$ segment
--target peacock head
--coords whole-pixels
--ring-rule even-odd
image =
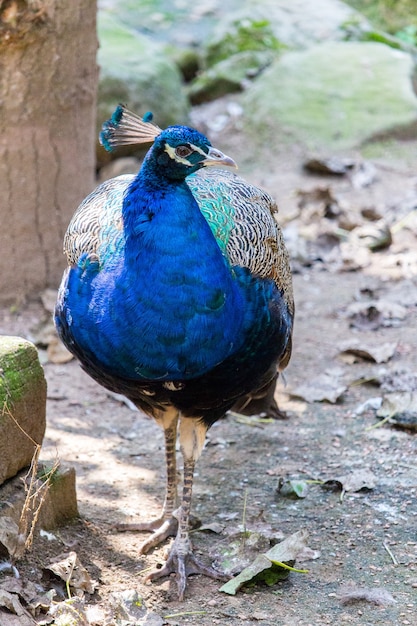
[[[237,167],[235,161],[212,146],[209,141],[204,135],[193,129],[185,126],[171,126],[164,130],[152,123],[152,114],[146,114],[143,119],[128,110],[122,105],[118,105],[111,119],[104,123],[100,136],[100,140],[105,149],[110,151],[119,146],[154,142],[146,157],[146,164],[162,172],[165,177],[174,180],[183,180],[190,174],[204,167],[220,165]]]
[[[183,126],[171,126],[166,129],[156,138],[147,158],[153,160],[159,168],[163,168],[164,174],[167,178],[180,180],[203,167],[220,165],[237,167],[234,160],[212,146],[206,137],[194,129]]]

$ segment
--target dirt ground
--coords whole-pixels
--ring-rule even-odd
[[[156,517],[163,498],[164,471],[162,434],[153,422],[112,397],[84,374],[75,361],[63,365],[44,363],[48,383],[47,430],[41,459],[59,458],[64,465],[75,466],[80,519],[54,533],[56,539],[37,538],[31,553],[18,565],[22,577],[39,582],[41,567],[60,553],[73,549],[98,585],[96,593],[85,598],[91,624],[117,624],[109,619],[117,592],[136,590],[150,612],[143,624],[185,624],[237,626],[319,626],[323,624],[417,625],[417,439],[415,423],[405,427],[388,422],[378,426],[374,408],[357,410],[368,399],[383,396],[387,392],[375,379],[410,380],[417,371],[417,273],[406,252],[415,248],[417,231],[406,227],[394,229],[393,245],[373,255],[369,265],[342,272],[331,255],[310,254],[310,261],[301,258],[293,241],[295,298],[297,309],[293,357],[286,374],[286,386],[280,381],[277,392],[280,407],[286,411],[289,419],[270,423],[243,421],[232,415],[214,425],[196,472],[193,512],[206,525],[216,522],[216,532],[196,531],[193,535],[194,550],[209,562],[217,559],[245,518],[246,529],[281,538],[303,529],[309,532],[308,545],[313,551],[295,566],[309,570],[307,574],[293,573],[277,585],[248,587],[232,597],[218,591],[221,583],[198,576],[190,578],[185,601],[179,604],[173,578],[144,585],[144,571],[164,560],[164,545],[143,557],[137,555],[144,533],[116,533],[111,527],[115,522]],[[357,213],[361,207],[376,207],[392,225],[397,209],[401,219],[417,206],[416,180],[411,145],[405,155],[375,160],[376,180],[358,189],[345,177],[320,177],[303,174],[298,156],[255,173],[250,177],[278,197],[284,225],[302,224],[302,216],[295,217],[299,200],[296,191],[330,187],[348,213]],[[352,327],[348,313],[352,304],[373,299],[405,305],[405,317],[390,322]],[[32,337],[37,322],[46,315],[40,303],[31,303],[16,311],[1,311],[0,333]],[[397,345],[388,361],[377,364],[361,359],[341,359],[339,345],[348,340],[379,346],[388,342]],[[335,403],[307,401],[300,389],[326,371],[347,387]],[[362,469],[371,488],[359,490],[324,489],[322,482],[356,474]],[[277,490],[280,479],[312,481],[304,498],[286,496]]]

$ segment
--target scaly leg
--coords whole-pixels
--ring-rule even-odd
[[[117,530],[122,531],[153,531],[152,535],[146,540],[142,544],[139,550],[139,554],[144,554],[170,536],[175,536],[178,528],[178,520],[175,514],[177,506],[177,482],[176,459],[176,448],[178,413],[171,411],[163,414],[157,418],[157,422],[164,429],[165,443],[166,471],[166,488],[164,504],[160,516],[150,522],[120,524],[116,525]]]
[[[188,576],[194,574],[202,574],[220,580],[227,580],[225,576],[211,567],[204,565],[194,556],[189,536],[189,525],[193,483],[195,462],[200,455],[204,442],[207,427],[198,420],[191,418],[185,418],[181,424],[181,449],[184,459],[184,474],[183,491],[179,515],[178,531],[167,560],[162,568],[151,573],[147,576],[147,580],[154,580],[171,574],[176,573],[179,600],[183,600]]]

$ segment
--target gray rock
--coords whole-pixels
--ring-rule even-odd
[[[230,93],[238,92],[242,90],[247,82],[255,77],[266,67],[271,63],[273,58],[269,52],[265,51],[243,51],[217,63],[201,74],[193,81],[188,90],[188,96],[193,104],[198,104],[216,99]]]
[[[163,128],[171,124],[187,122],[189,106],[185,92],[182,87],[181,75],[178,69],[165,53],[162,45],[148,37],[125,27],[109,14],[103,11],[99,13],[98,26],[100,45],[98,56],[100,71],[97,124],[99,130],[103,122],[111,116],[116,106],[121,102],[140,114],[150,111],[154,113],[156,123]],[[106,160],[101,153],[101,160]]]
[[[29,466],[36,450],[36,445],[41,445],[45,431],[46,395],[46,383],[42,367],[39,362],[36,348],[33,344],[19,337],[1,336],[0,341],[0,485],[6,480],[16,475],[21,469]]]
[[[417,99],[412,86],[413,59],[410,55],[378,43],[346,42],[327,42],[305,50],[285,53],[268,68],[247,91],[241,101],[245,112],[247,132],[262,136],[264,141],[273,136],[277,142],[294,139],[302,142],[309,148],[345,149],[362,143],[379,134],[392,134],[399,129],[412,129],[417,122]]]
[[[273,33],[278,40],[290,48],[305,48],[317,43],[327,40],[343,40],[346,35],[346,25],[353,22],[359,27],[365,28],[367,23],[364,17],[359,13],[340,0],[316,0],[312,3],[305,0],[265,0],[246,0],[242,10],[251,15],[253,19],[264,19],[269,21]]]

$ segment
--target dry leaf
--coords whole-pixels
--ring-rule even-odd
[[[403,391],[399,391],[384,395],[382,406],[377,412],[377,417],[384,418],[388,418],[396,424],[409,428],[417,429],[417,392]]]
[[[267,552],[258,555],[254,561],[234,578],[223,585],[219,590],[230,595],[235,595],[242,586],[250,582],[263,579],[266,584],[273,584],[279,580],[288,577],[289,573],[293,567],[298,555],[305,549],[308,536],[307,531],[303,530],[297,532],[290,536],[282,542],[277,544]],[[288,568],[283,566],[288,564]]]
[[[352,241],[358,241],[360,245],[366,247],[373,252],[383,250],[389,247],[392,243],[392,235],[389,226],[382,219],[381,221],[357,227],[350,237]]]
[[[347,385],[340,380],[341,370],[336,369],[332,371],[327,371],[315,378],[299,386],[290,392],[292,396],[300,397],[308,402],[316,402],[327,401],[334,404],[347,389]]]
[[[109,598],[112,614],[115,619],[115,623],[119,624],[147,626],[162,626],[165,622],[159,615],[147,609],[142,598],[141,598],[136,590],[126,590],[118,592],[112,592]]]
[[[342,497],[345,492],[356,492],[365,489],[370,490],[374,488],[377,482],[376,477],[370,470],[365,470],[361,469],[342,476],[327,480],[323,484],[324,487],[329,487],[336,486],[342,490]]]
[[[352,355],[361,359],[368,360],[377,363],[384,363],[390,360],[393,356],[397,348],[397,342],[389,342],[376,344],[365,344],[364,342],[348,340],[350,341],[342,343],[339,348],[341,356],[346,355]]]
[[[352,185],[355,189],[359,189],[367,187],[374,183],[377,179],[377,169],[370,161],[365,161],[358,164],[350,175],[350,180]]]
[[[342,604],[350,604],[362,601],[381,606],[393,605],[396,602],[392,595],[388,590],[381,588],[369,588],[356,586],[355,584],[346,584],[339,589],[339,599]]]
[[[5,609],[0,609],[0,622],[1,626],[37,626],[37,622],[28,614],[21,615],[17,616],[16,614],[12,613]]]
[[[349,158],[343,158],[336,156],[329,157],[312,157],[304,162],[303,166],[307,171],[318,174],[342,176],[348,173],[354,167],[355,163],[353,159]]]
[[[378,396],[379,397],[374,397],[370,398],[358,406],[355,411],[355,415],[361,415],[370,410],[377,411],[381,406],[383,401],[382,397]]]
[[[411,392],[417,389],[417,373],[416,373],[405,368],[401,368],[388,372],[385,371],[380,374],[377,381],[380,385],[382,390],[389,392],[407,391]]]
[[[39,586],[28,580],[23,580],[20,578],[6,577],[0,586],[0,590],[18,596],[19,601],[23,600],[25,606],[33,615],[37,615],[41,611],[46,613],[50,607],[51,603],[51,596],[47,594],[39,595]],[[2,622],[0,619],[0,623],[2,626]]]
[[[93,594],[98,585],[96,581],[92,580],[87,571],[80,562],[76,553],[73,551],[61,556],[61,560],[51,563],[44,569],[48,572],[52,572],[56,576],[61,579],[66,583],[69,583],[72,588],[77,591]]]
[[[381,327],[386,327],[397,326],[407,317],[407,309],[403,306],[386,299],[381,299],[364,302],[357,302],[353,303],[347,307],[346,312],[348,317],[351,321],[350,326],[362,330],[375,330]]]
[[[348,241],[341,242],[337,257],[333,259],[334,262],[340,271],[353,271],[362,269],[369,266],[371,263],[371,252],[358,238],[354,236],[354,230],[350,235]]]
[[[54,626],[89,626],[89,622],[86,616],[83,602],[80,598],[76,597],[61,602],[55,603],[51,606],[49,614],[54,617]]]
[[[23,607],[17,594],[7,591],[0,587],[0,606],[5,608],[16,615],[21,616],[25,614],[25,610]]]
[[[0,557],[6,559],[10,556],[12,556],[15,554],[18,543],[19,528],[15,521],[11,518],[6,516],[4,517],[0,517]]]

